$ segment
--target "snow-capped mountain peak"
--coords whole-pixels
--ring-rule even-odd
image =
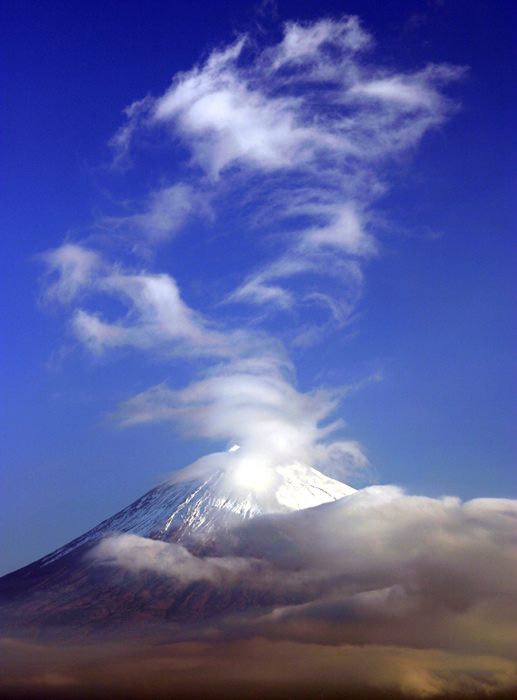
[[[158,540],[178,542],[201,535],[210,535],[221,529],[228,529],[245,519],[266,513],[292,511],[315,506],[344,497],[354,492],[353,488],[331,478],[300,462],[275,467],[248,465],[242,460],[234,467],[226,461],[240,448],[234,446],[229,453],[221,453],[174,474],[170,480],[153,489],[131,504],[80,537],[41,560],[42,565],[48,564],[83,545],[115,533],[129,533]]]

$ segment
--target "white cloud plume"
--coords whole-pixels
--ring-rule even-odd
[[[296,389],[286,375],[286,369],[273,354],[239,359],[218,367],[207,376],[179,391],[173,391],[163,384],[152,387],[122,403],[113,418],[122,426],[154,422],[177,422],[188,433],[215,440],[223,440],[240,445],[238,461],[256,464],[262,468],[300,461],[328,473],[343,478],[367,467],[368,462],[358,443],[351,440],[327,441],[328,436],[342,425],[339,421],[321,426],[338,404],[338,393],[323,390],[310,394],[303,394]]]
[[[153,422],[179,423],[188,434],[215,440],[226,440],[241,445],[240,459],[264,468],[282,463],[303,462],[342,478],[365,468],[368,462],[357,442],[351,440],[327,441],[327,436],[342,424],[337,422],[325,427],[320,427],[338,403],[338,392],[320,391],[307,394],[300,393],[293,385],[292,367],[280,350],[267,339],[236,331],[224,333],[210,328],[201,316],[193,312],[182,300],[176,282],[166,274],[155,275],[145,272],[132,273],[107,263],[84,248],[67,246],[47,254],[48,259],[68,262],[52,268],[58,276],[47,292],[52,298],[60,294],[68,299],[105,296],[116,298],[128,308],[127,315],[113,320],[104,319],[97,313],[77,308],[72,319],[72,329],[76,338],[95,354],[126,347],[168,354],[195,355],[215,358],[224,361],[208,371],[205,377],[178,391],[172,391],[164,384],[152,387],[121,404],[114,418],[122,426]]]
[[[357,270],[359,261],[376,253],[379,247],[372,230],[368,230],[366,211],[374,199],[386,189],[383,179],[384,163],[418,144],[425,133],[443,123],[456,105],[442,93],[444,86],[461,78],[465,71],[460,67],[433,64],[413,72],[394,71],[367,59],[374,42],[355,16],[338,20],[327,19],[308,24],[286,23],[282,40],[276,44],[260,48],[251,36],[243,35],[231,45],[212,52],[205,62],[175,77],[169,89],[160,97],[137,102],[128,109],[128,121],[118,135],[124,153],[141,129],[162,129],[191,148],[192,162],[212,180],[213,191],[245,185],[249,202],[255,197],[261,199],[262,221],[284,225],[304,217],[305,223],[291,238],[280,257],[251,272],[227,300],[287,310],[300,302],[306,304],[325,292],[321,279],[315,282],[314,275],[335,277],[351,256]],[[343,275],[341,289],[332,292],[334,306],[341,306],[340,319],[350,316],[361,291],[361,275]],[[280,211],[271,201],[281,191]],[[260,172],[260,186],[253,176]],[[340,296],[346,296],[346,304],[340,304]]]

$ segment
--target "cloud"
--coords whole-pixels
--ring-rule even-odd
[[[350,205],[336,206],[333,212],[328,206],[325,213],[330,214],[330,221],[326,226],[318,227],[305,233],[300,245],[301,249],[318,248],[326,246],[339,248],[352,255],[362,256],[375,252],[376,244],[373,238],[365,232],[357,213]]]
[[[79,294],[92,289],[98,277],[102,272],[104,266],[101,256],[96,252],[79,245],[71,243],[66,243],[58,248],[41,254],[40,259],[47,265],[44,299],[47,303],[56,301],[65,304],[69,304],[77,298]]]
[[[265,542],[276,542],[281,534],[289,540],[290,559],[293,563],[330,574],[345,572],[352,577],[353,586],[358,583],[373,591],[372,584],[382,582],[381,588],[399,583],[404,579],[422,594],[454,609],[466,608],[479,597],[515,595],[516,536],[517,502],[505,499],[479,499],[462,504],[459,499],[451,497],[439,499],[407,495],[399,488],[392,486],[372,486],[334,503],[288,516],[265,518],[259,522],[243,525],[242,534],[245,541],[247,531]],[[310,531],[315,546],[308,551],[296,533],[305,529]],[[496,579],[491,573],[496,565],[499,573]],[[271,558],[276,562],[278,557],[275,552]],[[283,559],[279,552],[278,563]]]
[[[93,255],[85,248],[68,245],[47,254],[55,277],[47,291],[48,297],[65,296],[71,302],[75,298],[82,301],[115,298],[127,308],[127,314],[114,319],[103,318],[98,312],[86,310],[83,304],[74,311],[71,327],[74,336],[96,356],[117,348],[132,348],[164,355],[203,356],[219,363],[205,370],[205,375],[182,389],[173,391],[163,383],[150,388],[125,401],[111,418],[122,426],[161,422],[178,423],[186,434],[213,440],[224,440],[241,445],[239,460],[265,468],[284,463],[303,462],[344,479],[368,466],[368,462],[357,442],[343,439],[331,442],[327,439],[331,432],[343,426],[338,422],[321,427],[338,404],[341,392],[324,390],[303,394],[295,388],[292,367],[281,348],[266,337],[237,330],[223,332],[210,327],[207,322],[184,303],[175,280],[165,274],[152,274],[145,271],[133,272],[108,263],[98,254]],[[54,261],[68,260],[71,256],[73,263],[59,266]]]
[[[447,653],[493,655],[503,658],[514,658],[514,635],[517,594],[517,502],[505,499],[477,499],[464,503],[450,496],[439,499],[406,495],[401,489],[392,486],[367,488],[333,502],[299,511],[258,516],[232,529],[212,533],[208,542],[201,534],[185,548],[173,543],[156,542],[132,535],[104,540],[91,556],[104,565],[122,566],[133,571],[150,571],[177,581],[178,585],[208,580],[216,589],[254,591],[252,602],[240,613],[220,611],[210,630],[216,637],[248,639],[258,635],[273,640],[287,640],[317,645],[363,644],[420,649],[437,649]]]
[[[99,289],[106,294],[115,296],[128,306],[132,315],[128,320],[111,323],[102,323],[95,317],[80,310],[73,321],[78,337],[93,350],[98,351],[111,347],[122,346],[132,346],[136,348],[153,350],[169,343],[185,343],[189,350],[216,355],[227,353],[226,340],[222,334],[209,330],[203,320],[190,309],[186,305],[182,300],[175,280],[166,274],[155,275],[142,273],[136,274],[114,272],[99,281]]]
[[[347,686],[428,696],[505,690],[514,684],[513,641],[517,578],[515,550],[516,502],[502,499],[479,499],[462,504],[458,499],[409,496],[395,486],[367,488],[333,503],[294,513],[259,517],[217,538],[206,551],[129,535],[102,540],[92,554],[95,563],[171,578],[180,585],[249,586],[278,602],[215,620],[201,629],[171,627],[172,634],[193,635],[196,641],[115,661],[101,657],[101,663],[36,664],[32,679],[45,687],[94,680],[109,687],[149,687],[149,679],[170,695],[171,680],[193,684],[218,679],[223,686],[231,680],[310,683],[317,676],[330,688]],[[464,68],[435,64],[414,70],[394,70],[376,61],[373,38],[354,16],[307,23],[288,23],[279,42],[267,45],[248,35],[212,52],[204,62],[176,76],[164,94],[135,101],[125,111],[127,120],[112,140],[117,168],[128,165],[149,134],[158,137],[181,179],[151,191],[135,214],[101,218],[97,227],[113,239],[124,238],[133,251],[153,249],[202,215],[219,222],[227,241],[266,242],[258,260],[252,253],[233,290],[223,286],[218,302],[247,304],[252,310],[284,312],[286,323],[276,329],[281,336],[289,319],[299,325],[308,306],[326,310],[329,321],[317,327],[308,319],[297,335],[298,343],[309,342],[331,324],[342,326],[352,318],[362,293],[366,262],[382,252],[373,207],[388,188],[387,169],[453,114],[457,106],[445,91],[465,74]],[[204,372],[188,385],[174,390],[162,382],[122,402],[112,419],[121,426],[161,422],[177,423],[186,434],[242,446],[232,455],[211,455],[193,465],[192,474],[230,464],[255,469],[302,463],[343,478],[368,465],[357,441],[331,438],[343,426],[339,421],[329,422],[341,392],[298,390],[293,369],[278,342],[257,332],[212,323],[185,302],[176,279],[162,270],[150,271],[125,260],[114,263],[93,247],[90,243],[67,243],[40,256],[46,266],[44,300],[69,307],[74,338],[98,356],[115,348],[131,348],[161,357],[205,358]]]
[[[172,695],[179,698],[233,698],[258,695],[273,700],[288,696],[313,700],[324,694],[328,698],[351,697],[361,700],[409,700],[425,697],[446,697],[450,700],[489,698],[509,700],[515,689],[515,664],[511,661],[488,655],[451,654],[438,650],[400,648],[387,646],[367,646],[302,644],[290,641],[273,641],[258,637],[247,640],[206,640],[157,645],[146,639],[140,639],[137,645],[94,644],[68,647],[24,641],[0,640],[6,670],[0,689],[8,697],[22,697],[23,690],[57,693],[53,679],[70,680],[69,697],[90,699],[108,697],[168,698]]]
[[[342,425],[339,421],[324,425],[340,400],[337,392],[323,390],[307,394],[299,392],[293,385],[289,372],[289,365],[285,366],[275,354],[244,357],[218,366],[209,372],[207,376],[178,391],[171,390],[163,383],[142,392],[122,403],[112,419],[124,427],[143,423],[164,422],[178,423],[187,434],[240,445],[238,460],[265,468],[296,462],[302,462],[344,479],[367,467],[368,462],[359,444],[351,439],[328,442],[327,438]]]
[[[372,225],[368,231],[368,211],[375,199],[387,189],[383,175],[386,162],[415,147],[426,133],[446,121],[457,105],[444,95],[443,88],[465,75],[464,67],[431,64],[417,71],[393,71],[369,59],[375,41],[354,16],[338,20],[327,19],[305,24],[293,22],[285,24],[283,38],[276,44],[262,46],[250,35],[242,35],[233,44],[213,51],[204,62],[176,76],[163,95],[128,107],[128,122],[119,133],[122,152],[127,152],[140,130],[163,131],[172,145],[178,141],[190,148],[192,172],[208,177],[216,200],[219,192],[246,190],[247,201],[260,201],[262,222],[291,230],[280,256],[247,273],[246,278],[226,300],[284,311],[318,298],[314,294],[326,294],[341,310],[336,321],[351,315],[360,295],[362,280],[359,263],[380,251]],[[338,289],[329,291],[322,280],[348,268]]]
[[[295,101],[284,96],[271,100],[259,90],[253,90],[246,79],[241,77],[235,67],[247,39],[243,38],[223,51],[213,53],[202,69],[195,69],[189,73],[182,75],[164,95],[155,102],[151,120],[160,123],[175,122],[183,136],[190,141],[197,161],[215,178],[233,161],[242,160],[267,169],[283,167],[291,163],[299,147],[318,134],[295,123],[293,112]]]
[[[100,255],[76,244],[65,244],[59,248],[48,252],[41,256],[48,267],[49,282],[43,295],[47,301],[57,300],[68,304],[87,297],[100,298],[116,298],[127,307],[127,315],[113,321],[103,320],[99,314],[76,306],[71,325],[75,337],[94,353],[99,354],[111,348],[128,347],[155,352],[159,350],[171,353],[222,356],[231,354],[227,336],[209,327],[203,318],[188,307],[182,299],[176,281],[167,274],[153,274],[142,270],[135,272],[124,270],[121,266],[107,263]]]
[[[424,70],[412,74],[387,76],[355,84],[351,89],[352,95],[375,99],[387,104],[392,103],[396,105],[396,109],[403,111],[415,111],[424,110],[440,112],[446,112],[448,106],[443,96],[438,93],[437,88],[441,85],[458,78],[464,70],[454,66],[430,64]]]
[[[244,268],[239,284],[216,301],[257,307],[263,321],[264,311],[287,312],[292,323],[310,307],[328,319],[316,325],[309,320],[293,340],[304,345],[322,338],[331,326],[342,326],[352,319],[362,293],[365,263],[381,251],[370,206],[387,189],[383,178],[385,163],[414,147],[427,132],[443,123],[457,107],[443,90],[464,75],[464,68],[435,63],[415,71],[396,71],[374,62],[372,37],[354,16],[305,23],[287,22],[280,42],[267,44],[250,35],[241,35],[234,43],[212,51],[204,62],[175,76],[169,88],[159,97],[146,96],[125,108],[126,121],[112,140],[118,166],[140,147],[147,134],[160,134],[171,157],[171,172],[187,174],[172,184],[152,189],[140,211],[124,216],[100,218],[97,227],[105,238],[126,242],[125,252],[149,255],[155,247],[201,216],[216,222],[222,216],[226,237],[262,238],[273,230],[278,231],[277,250]],[[75,306],[71,325],[77,338],[97,354],[117,346],[162,353],[167,344],[184,355],[193,348],[196,355],[224,355],[231,332],[224,338],[181,300],[176,281],[163,272],[132,271],[129,265],[107,268],[101,254],[82,244],[66,244],[41,256],[56,280],[46,288],[46,298],[71,305],[87,293],[119,298],[128,308],[127,316],[110,322],[98,311]]]
[[[224,223],[224,237],[258,239],[277,231],[277,250],[248,265],[236,287],[213,301],[258,307],[259,323],[266,311],[302,313],[309,308],[327,314],[327,321],[302,330],[302,343],[308,344],[333,326],[342,326],[351,320],[361,295],[366,262],[381,251],[371,205],[387,188],[384,176],[386,163],[413,148],[426,133],[442,124],[457,108],[444,89],[464,75],[464,68],[436,63],[414,71],[390,70],[375,59],[373,38],[355,16],[309,22],[285,24],[282,39],[272,44],[246,34],[209,54],[205,61],[175,76],[165,93],[137,100],[125,109],[126,121],[112,140],[118,166],[138,150],[148,134],[161,135],[164,154],[169,154],[171,172],[183,176],[172,184],[152,189],[140,211],[124,216],[100,218],[97,227],[104,235],[126,243],[126,252],[146,254],[200,216]],[[128,305],[128,317],[111,323],[98,312],[75,307],[72,325],[78,338],[97,353],[109,347],[131,347],[160,352],[171,337],[202,354],[220,354],[225,341],[179,299],[176,282],[164,273],[101,272],[102,256],[83,245],[67,244],[42,256],[52,274],[58,273],[59,280],[47,288],[46,297],[72,305],[80,290],[114,295]],[[286,318],[297,323],[299,316],[293,313]]]
[[[363,274],[359,258],[377,253],[377,245],[373,237],[364,230],[358,215],[351,205],[332,207],[328,205],[324,207],[306,205],[298,208],[298,214],[310,212],[314,216],[323,216],[325,223],[311,227],[303,232],[297,243],[276,260],[257,273],[253,273],[227,298],[226,302],[245,302],[262,305],[266,303],[285,309],[293,308],[296,302],[326,307],[330,311],[332,319],[339,325],[343,325],[353,313],[361,292],[363,283]],[[299,285],[300,278],[304,280],[305,293],[297,299],[295,290]],[[334,278],[338,284],[337,292],[328,282],[328,278]],[[286,281],[292,281],[292,290],[285,288]],[[280,280],[284,281],[284,287],[271,283]],[[327,293],[319,291],[323,287]]]
[[[135,101],[123,110],[126,118],[126,122],[117,132],[110,141],[110,145],[115,153],[112,165],[116,168],[121,168],[127,165],[130,150],[143,125],[145,125],[146,115],[154,100],[149,95],[141,99]]]
[[[174,643],[160,647],[160,658],[190,658],[190,664],[180,663],[187,684],[204,671],[213,684],[223,677],[249,684],[268,678],[279,690],[314,689],[316,696],[326,687],[354,693],[388,693],[388,697],[491,697],[515,687],[515,613],[517,598],[517,502],[505,499],[477,499],[463,503],[449,496],[439,499],[406,495],[399,487],[370,487],[337,501],[297,512],[259,516],[232,530],[214,533],[208,542],[201,537],[186,547],[129,535],[105,539],[89,554],[90,565],[120,567],[140,577],[151,571],[195,595],[196,585],[209,586],[216,599],[235,590],[254,602],[238,612],[230,607],[206,618],[204,624],[174,624],[174,616],[163,626],[148,629],[149,637]],[[80,665],[61,666],[54,661],[50,673],[85,680]],[[131,658],[150,672],[139,636],[140,652]],[[107,666],[116,668],[121,656],[112,663],[107,656]]]
[[[155,631],[161,638],[217,641],[220,646],[233,640],[244,648],[258,639],[271,651],[289,646],[295,659],[311,653],[317,658],[360,659],[363,654],[364,669],[341,677],[348,690],[369,680],[375,687],[426,696],[466,692],[489,694],[515,684],[515,614],[517,598],[517,502],[505,499],[477,499],[463,503],[457,499],[410,496],[394,486],[366,488],[334,502],[295,512],[258,516],[229,531],[219,531],[206,542],[201,535],[185,547],[128,535],[102,541],[89,558],[102,566],[116,566],[141,574],[148,571],[173,581],[177,587],[210,583],[212,592],[229,600],[234,589],[251,602],[237,613],[230,605],[211,617],[202,629],[184,624],[180,631],[174,625]],[[269,669],[279,674],[281,665]]]
[[[445,649],[459,652],[494,653],[514,657],[515,604],[517,600],[517,502],[504,499],[478,499],[464,503],[455,498],[436,499],[406,495],[397,487],[369,487],[335,502],[295,513],[263,516],[245,524],[237,530],[227,544],[220,542],[220,551],[242,557],[260,555],[272,566],[284,572],[287,581],[291,572],[303,574],[304,592],[311,591],[311,597],[301,604],[281,606],[250,624],[252,633],[278,638],[320,643],[382,644]]]
[[[143,212],[123,216],[102,218],[99,225],[102,229],[127,241],[132,241],[132,251],[141,254],[148,254],[159,244],[172,238],[191,221],[203,217],[209,217],[213,214],[209,203],[210,191],[197,189],[186,183],[180,182],[173,185],[153,191],[149,195]]]
[[[88,555],[88,559],[98,564],[122,567],[134,572],[149,571],[172,577],[183,586],[196,581],[208,581],[219,586],[235,583],[242,579],[260,579],[268,565],[258,559],[231,557],[196,557],[181,545],[154,540],[129,534],[103,539]]]
[[[322,155],[332,154],[343,156],[353,151],[350,123],[345,120],[343,112],[336,108],[354,80],[357,65],[353,57],[370,42],[370,38],[360,27],[356,17],[341,21],[324,20],[305,27],[296,23],[286,24],[284,38],[279,44],[256,51],[251,62],[246,53],[252,50],[250,38],[245,35],[226,48],[214,51],[204,64],[178,76],[167,91],[155,101],[149,116],[149,124],[171,124],[190,144],[196,161],[214,178],[218,178],[224,169],[235,163],[267,171],[287,168],[302,169]]]
[[[397,70],[380,63],[373,51],[374,41],[355,16],[305,23],[287,22],[277,43],[247,34],[211,52],[205,60],[175,76],[163,94],[137,100],[125,109],[126,121],[112,141],[118,166],[137,153],[148,135],[161,139],[160,170],[170,162],[170,172],[182,177],[150,192],[141,210],[122,217],[105,217],[99,221],[107,235],[126,237],[133,248],[153,248],[202,215],[211,217],[215,236],[224,235],[230,252],[232,241],[250,241],[250,252],[232,290],[224,265],[217,267],[219,296],[209,303],[211,317],[228,319],[228,304],[247,304],[258,316],[216,323],[187,305],[177,280],[163,270],[150,271],[125,259],[115,263],[85,244],[66,244],[41,256],[48,267],[46,298],[69,305],[71,331],[76,339],[97,356],[118,348],[131,348],[155,357],[203,358],[202,373],[190,385],[174,391],[162,382],[125,401],[113,418],[121,425],[170,421],[197,437],[235,442],[243,446],[239,458],[258,463],[303,462],[342,477],[366,467],[367,461],[359,444],[353,440],[328,438],[338,423],[322,428],[339,401],[337,394],[323,390],[303,393],[296,388],[294,372],[285,359],[286,352],[274,334],[300,347],[322,339],[331,327],[343,327],[353,319],[363,288],[365,263],[381,251],[372,204],[387,188],[384,168],[417,145],[426,133],[442,124],[457,108],[445,91],[465,74],[464,68],[434,64],[415,70]],[[284,312],[283,324],[268,324],[267,311]],[[257,241],[275,235],[256,260]],[[269,336],[256,330],[265,321]],[[185,284],[191,283],[189,270],[185,270]],[[208,255],[207,247],[200,246],[200,255]],[[297,324],[289,334],[288,323]]]

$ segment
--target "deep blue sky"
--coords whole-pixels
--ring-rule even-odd
[[[445,91],[462,107],[384,167],[381,176],[387,193],[371,202],[380,252],[363,263],[364,283],[349,320],[309,346],[290,343],[297,326],[320,322],[321,309],[309,307],[254,318],[253,327],[281,339],[294,366],[298,391],[358,384],[363,386],[347,395],[333,416],[345,419],[344,437],[359,441],[371,465],[369,480],[403,485],[411,492],[462,497],[515,496],[515,142],[515,27],[509,3],[461,2],[280,2],[258,9],[245,2],[24,2],[3,2],[1,86],[2,100],[2,541],[2,573],[34,560],[112,514],[155,484],[157,478],[225,444],[225,440],[186,439],[167,423],[120,429],[106,418],[126,399],[164,381],[175,390],[184,387],[206,369],[204,359],[164,358],[132,350],[92,357],[69,333],[70,310],[45,303],[41,254],[67,241],[84,242],[101,219],[137,212],[148,194],[185,176],[185,144],[176,144],[173,157],[152,140],[122,168],[108,168],[112,154],[107,144],[123,123],[123,108],[146,96],[163,96],[172,78],[247,31],[268,45],[280,41],[282,24],[288,20],[309,21],[356,13],[377,44],[370,59],[385,70],[406,74],[434,63],[468,67],[468,74]],[[248,323],[248,309],[217,303],[267,258],[282,230],[262,224],[243,238],[230,235],[234,214],[246,191],[222,196],[217,218],[190,222],[185,231],[139,267],[173,276],[187,304],[220,326]],[[119,301],[102,300],[104,316],[120,317]],[[261,208],[254,201],[250,217]]]

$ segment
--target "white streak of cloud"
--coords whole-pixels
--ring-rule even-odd
[[[134,239],[134,250],[142,249],[146,252],[162,242],[171,239],[191,220],[195,218],[212,216],[209,201],[209,193],[202,191],[198,191],[190,185],[185,183],[179,183],[154,191],[150,194],[143,212],[119,217],[104,217],[99,224],[104,229],[123,236],[127,239]]]
[[[149,571],[172,577],[181,585],[186,585],[195,581],[208,581],[217,585],[229,584],[243,578],[257,577],[267,569],[267,564],[257,559],[232,557],[196,557],[181,545],[154,540],[131,534],[126,534],[103,539],[89,554],[88,558],[98,564],[122,567],[134,572]]]
[[[48,266],[49,274],[57,276],[46,289],[45,298],[71,303],[76,297],[116,297],[128,308],[127,316],[113,321],[103,320],[98,313],[89,312],[82,308],[76,308],[72,321],[72,328],[77,338],[96,354],[115,347],[133,347],[141,350],[166,351],[183,354],[191,353],[217,356],[233,354],[229,347],[229,338],[216,330],[210,329],[204,320],[183,302],[176,281],[167,274],[153,274],[142,271],[135,273],[127,272],[104,261],[100,255],[77,245],[66,244],[57,249],[46,253],[43,257]]]
[[[357,442],[344,440],[327,443],[327,437],[342,425],[338,422],[321,427],[337,404],[337,397],[325,391],[309,394],[299,393],[288,379],[274,356],[243,359],[218,367],[208,376],[179,391],[172,391],[163,383],[138,394],[121,404],[112,418],[121,426],[159,422],[179,423],[186,433],[215,440],[224,440],[241,445],[235,462],[255,463],[262,468],[274,467],[279,464],[302,462],[342,478],[367,467],[368,462]]]
[[[47,274],[44,298],[48,302],[53,301],[68,304],[75,300],[78,295],[86,290],[91,289],[103,268],[102,258],[99,254],[79,245],[65,242],[61,247],[44,253],[40,257],[47,266]]]

